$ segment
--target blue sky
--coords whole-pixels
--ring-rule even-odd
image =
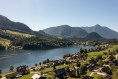
[[[54,26],[56,26],[66,24],[73,26],[91,26],[96,24],[100,24],[101,25],[106,26],[114,30],[118,31],[118,0],[0,0],[0,14],[5,16],[14,21],[22,22],[28,25],[31,29],[35,30],[39,30]]]

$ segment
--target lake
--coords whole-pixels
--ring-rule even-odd
[[[5,72],[9,71],[9,67],[10,65],[14,65],[16,67],[21,65],[25,65],[32,66],[37,63],[38,65],[38,63],[43,61],[44,60],[48,58],[48,59],[52,60],[56,59],[60,59],[63,58],[64,53],[65,54],[71,53],[69,54],[75,53],[80,51],[80,48],[86,49],[95,48],[92,46],[85,46],[79,45],[81,46],[74,46],[59,48],[50,49],[40,50],[14,50],[4,51],[0,51],[0,68],[2,68],[2,71]]]

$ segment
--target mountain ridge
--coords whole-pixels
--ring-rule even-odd
[[[86,31],[86,34],[83,34],[83,36],[81,36],[81,38],[85,37],[88,34],[92,32],[95,32],[98,33],[101,36],[107,39],[114,39],[114,38],[117,38],[118,39],[118,32],[115,31],[109,28],[104,26],[101,26],[102,25],[97,24],[93,26],[89,26],[89,27],[72,27],[68,25],[60,25],[60,26],[51,27],[43,30],[44,32],[46,32],[47,34],[49,34],[49,35],[53,35],[58,37],[61,36],[61,37],[68,37],[71,36],[71,37],[79,37],[80,38],[79,36],[78,36],[79,34],[77,33],[77,29],[81,29],[84,30],[84,33]],[[74,33],[73,34],[68,33],[68,35],[63,36],[63,33],[62,33],[62,36],[60,32],[64,32],[62,31],[63,29],[66,29],[65,31],[67,31],[68,30],[68,28],[75,28],[75,29],[73,29],[73,31]],[[63,29],[61,29],[61,31],[59,31],[61,27],[62,28],[63,27]],[[59,34],[58,31],[59,31]],[[81,34],[80,34],[81,35]]]
[[[13,31],[25,33],[32,34],[39,36],[48,36],[48,34],[46,34],[41,31],[37,32],[39,31],[34,31],[31,29],[30,28],[30,27],[25,24],[20,22],[16,22],[12,21],[6,17],[2,15],[0,15],[0,29],[7,30],[12,30]]]
[[[42,30],[38,31],[34,31],[31,29],[25,24],[20,22],[16,22],[12,21],[6,17],[2,15],[0,15],[0,29],[7,30],[11,30],[25,33],[32,34],[39,36],[47,36],[62,37],[66,37],[70,38],[75,37],[82,38],[87,37],[85,36],[92,32],[96,32],[97,33],[101,36],[108,39],[112,39],[117,38],[118,40],[118,32],[115,31],[107,27],[99,25],[100,24],[93,25],[95,26],[85,27],[72,27],[68,25],[63,25],[52,27]]]
[[[0,15],[0,29],[9,29],[14,30],[18,31],[16,30],[26,32],[30,33],[32,31],[26,24],[18,22],[11,21],[11,20],[4,16]]]
[[[88,33],[95,32],[102,36],[103,37],[109,39],[118,38],[118,32],[111,29],[105,26],[102,26],[98,24],[95,24],[97,25],[86,27],[80,27],[83,29],[87,31]]]
[[[96,32],[92,32],[88,34],[84,39],[89,40],[100,40],[105,39],[97,33]]]
[[[79,37],[83,37],[87,35],[88,33],[84,30],[78,27],[72,27],[68,25],[62,25],[55,27],[51,27],[43,30],[44,32],[50,35],[56,36],[59,37],[71,37],[75,36],[81,38]]]

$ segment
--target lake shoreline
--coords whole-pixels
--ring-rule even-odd
[[[78,46],[72,46],[61,48],[47,49],[48,50],[43,49],[45,50],[12,50],[8,51],[10,50],[2,51],[1,52],[2,54],[6,56],[8,56],[8,58],[6,58],[3,60],[4,62],[0,61],[2,63],[7,65],[4,65],[4,68],[7,67],[7,69],[4,70],[7,71],[8,71],[8,68],[10,65],[14,65],[16,67],[20,65],[24,65],[25,63],[23,59],[25,59],[25,61],[26,61],[28,66],[31,66],[35,64],[33,63],[38,63],[42,61],[43,61],[48,58],[53,60],[54,59],[58,59],[62,58],[64,54],[69,53],[74,53],[79,51],[81,47],[82,48],[86,48],[84,49],[89,48],[93,48],[93,46],[85,46],[82,45]],[[11,63],[15,63],[16,61],[16,63],[19,62],[19,63],[15,65]],[[5,61],[7,63],[4,63]],[[9,65],[7,64],[10,63]],[[53,59],[52,57],[53,55]],[[22,56],[22,60],[21,58]],[[11,62],[12,61],[14,62]]]

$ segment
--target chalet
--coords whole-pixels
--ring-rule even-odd
[[[31,73],[30,72],[30,71],[28,67],[29,66],[23,65],[25,66],[20,66],[16,68],[16,70],[19,75],[23,75]]]

